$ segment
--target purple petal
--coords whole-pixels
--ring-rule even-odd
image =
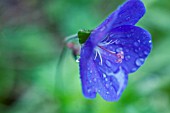
[[[114,62],[116,59],[116,57],[112,57],[107,53],[103,50],[100,50],[101,58],[99,54],[94,60],[95,64],[97,68],[96,69],[98,73],[98,77],[99,76],[97,80],[98,82],[96,86],[97,91],[100,95],[101,97],[107,101],[115,101],[119,100],[119,99],[127,84],[128,80],[128,76],[123,69]]]
[[[126,2],[118,8],[115,12],[111,13],[108,17],[98,28],[100,28],[101,31],[104,30],[104,27],[111,26],[112,28],[123,25],[135,25],[145,13],[145,7],[143,3],[139,0],[127,0],[127,2]]]
[[[109,15],[105,21],[100,24],[91,34],[89,38],[89,40],[91,40],[93,41],[93,45],[95,45],[99,42],[104,39],[106,34],[113,28],[124,25],[135,25],[139,20],[145,13],[145,8],[143,3],[139,0],[127,0],[127,2],[126,2],[122,5],[115,11]]]
[[[117,57],[107,53],[107,52],[99,47],[97,47],[92,51],[88,49],[92,47],[90,45],[89,47],[89,42],[85,42],[87,43],[82,47],[81,51],[80,66],[80,71],[82,86],[83,93],[86,98],[90,98],[92,99],[96,97],[96,92],[98,92],[101,96],[101,97],[107,101],[117,101],[120,97],[126,86],[128,81],[128,76],[122,68],[114,62],[117,60]]]
[[[95,76],[97,73],[94,67],[94,64],[92,60],[93,50],[91,49],[92,47],[88,44],[90,43],[86,43],[81,49],[80,60],[80,64],[79,62],[80,68],[80,75],[82,86],[82,90],[85,97],[88,98],[92,99],[96,97],[96,90],[94,86],[95,86],[94,82],[92,81],[95,77]]]
[[[104,46],[105,49],[111,51],[118,53],[122,52],[123,54],[122,62],[118,63],[120,65],[125,69],[127,73],[135,72],[144,62],[146,58],[150,52],[152,47],[151,36],[147,31],[141,28],[134,26],[128,25],[124,25],[126,26],[122,26],[112,29],[110,33],[108,33],[107,38],[104,40],[103,40],[101,44],[105,43],[108,43],[107,45]],[[111,42],[113,43],[109,43],[107,42]]]

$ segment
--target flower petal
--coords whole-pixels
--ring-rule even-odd
[[[92,47],[87,43],[81,48],[80,61],[79,65],[80,69],[80,75],[82,86],[82,90],[85,97],[88,98],[92,99],[96,97],[96,90],[94,86],[95,86],[93,81],[91,80],[95,80],[95,77],[97,73],[96,74],[96,69],[94,67],[94,63],[93,63],[91,55],[93,55],[93,50],[91,50]]]
[[[103,40],[101,44],[104,43],[110,42],[112,41],[113,43],[108,44],[104,46],[104,48],[110,51],[112,51],[118,53],[121,51],[123,52],[123,56],[122,61],[123,62],[119,63],[126,71],[128,73],[135,72],[144,62],[146,58],[150,52],[152,47],[151,36],[148,31],[145,30],[139,27],[128,25],[124,25],[126,26],[122,26],[112,29],[110,33],[108,33],[107,38],[104,40]]]
[[[97,84],[95,87],[96,87],[97,91],[101,96],[101,97],[107,101],[117,101],[120,97],[126,86],[128,81],[128,77],[124,70],[119,66],[120,65],[114,62],[117,60],[117,57],[110,53],[109,53],[101,48],[100,47],[96,47],[98,48],[95,48],[96,53],[97,53],[94,58],[94,62],[96,67],[97,73],[98,71]]]
[[[93,52],[89,51],[88,51],[90,47],[87,45],[89,45],[87,41],[86,44],[82,47],[81,51],[80,66],[80,71],[82,86],[83,93],[86,98],[94,99],[96,96],[97,91],[101,96],[101,97],[107,101],[117,101],[120,97],[127,84],[128,80],[128,77],[124,70],[114,62],[116,59],[116,57],[114,57],[106,53],[107,52],[99,48],[97,49],[100,49],[98,54],[95,49]],[[98,55],[101,53],[102,56]],[[101,62],[101,57],[102,59],[102,65]]]
[[[115,11],[108,16],[105,20],[105,21],[100,24],[97,28],[92,31],[90,36],[88,40],[92,40],[93,41],[93,45],[95,45],[99,42],[104,39],[106,34],[112,29],[119,26],[126,25],[135,25],[145,13],[145,7],[143,3],[142,4],[141,0],[127,0],[127,2],[126,2],[122,5]]]
[[[123,25],[135,25],[139,20],[145,13],[145,7],[143,3],[139,0],[127,0],[127,2],[126,2],[118,8],[115,12],[111,13],[108,17],[98,28],[100,28],[101,31],[102,29],[103,31],[104,27],[111,26],[112,28]]]

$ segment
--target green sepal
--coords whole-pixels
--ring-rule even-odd
[[[90,35],[92,30],[82,30],[78,31],[79,44],[80,43],[81,44],[85,43],[87,39],[88,39]]]

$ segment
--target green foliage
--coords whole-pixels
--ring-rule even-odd
[[[153,49],[145,64],[135,73],[129,75],[129,83],[119,102],[110,103],[105,101],[98,96],[93,100],[89,100],[83,97],[81,90],[81,85],[79,75],[79,67],[72,56],[71,51],[67,49],[60,60],[62,64],[58,65],[58,61],[62,50],[65,45],[63,42],[65,36],[75,33],[81,29],[94,29],[110,13],[119,5],[124,1],[122,0],[42,0],[22,0],[21,2],[5,0],[0,2],[0,81],[0,113],[169,113],[170,109],[170,59],[170,53],[169,49],[170,45],[170,23],[169,21],[170,15],[168,11],[170,10],[170,5],[168,0],[143,0],[147,10],[146,14],[138,24],[151,32],[153,40]],[[85,38],[81,38],[80,42],[83,43]],[[79,36],[85,32],[79,32]],[[90,34],[87,31],[87,36]]]

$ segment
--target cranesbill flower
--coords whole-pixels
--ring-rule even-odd
[[[109,15],[98,27],[91,31],[91,33],[89,37],[86,41],[82,46],[80,56],[80,76],[82,85],[82,89],[84,96],[91,99],[95,98],[97,93],[106,101],[115,101],[119,100],[119,99],[127,85],[128,81],[128,74],[136,71],[141,66],[142,66],[151,50],[152,44],[151,40],[151,36],[149,32],[139,27],[135,26],[135,25],[139,20],[145,13],[145,8],[143,3],[139,0],[128,0],[114,12]]]

